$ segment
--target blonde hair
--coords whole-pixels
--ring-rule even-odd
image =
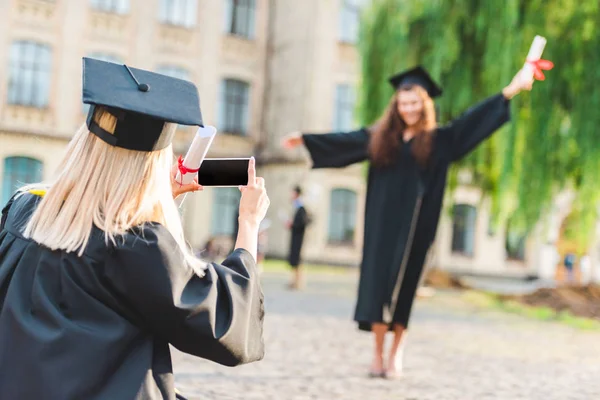
[[[94,225],[104,232],[106,242],[115,244],[119,236],[146,222],[156,222],[165,226],[178,243],[188,262],[198,271],[204,270],[204,264],[193,256],[185,241],[179,212],[173,198],[170,177],[173,158],[172,146],[153,152],[133,151],[109,145],[93,134],[83,125],[67,146],[66,153],[59,166],[57,178],[48,185],[38,184],[25,187],[22,191],[47,187],[48,191],[36,209],[24,230],[24,236],[53,250],[61,249],[67,252],[77,252],[81,257],[87,245]],[[94,121],[107,132],[114,133],[117,121],[114,116],[101,107],[96,107]],[[165,123],[163,133],[176,129],[176,124]]]

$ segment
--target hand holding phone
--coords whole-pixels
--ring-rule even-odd
[[[260,177],[256,177],[255,163],[254,158],[249,160],[247,172],[247,180],[246,185],[239,188],[242,194],[240,201],[239,212],[239,225],[238,234],[235,247],[246,249],[257,260],[258,237],[260,222],[265,218],[270,202],[266,192],[264,179]]]
[[[240,220],[249,220],[257,224],[259,224],[265,218],[270,202],[266,192],[264,178],[260,177],[256,177],[255,162],[254,158],[249,159],[247,174],[247,185],[239,187],[242,194],[239,210],[239,216]]]

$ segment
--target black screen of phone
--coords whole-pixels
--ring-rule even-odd
[[[248,169],[249,159],[204,159],[198,173],[198,183],[203,186],[234,186],[247,185],[248,179]]]

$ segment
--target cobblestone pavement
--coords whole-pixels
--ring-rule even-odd
[[[587,400],[600,399],[600,333],[579,330],[554,323],[533,321],[513,315],[481,309],[464,302],[457,293],[438,293],[434,298],[417,301],[404,359],[405,373],[402,379],[393,381],[366,378],[372,346],[370,334],[357,331],[352,319],[356,282],[356,276],[336,275],[312,275],[306,289],[301,292],[289,292],[284,289],[286,275],[267,274],[263,277],[267,310],[265,326],[266,357],[263,361],[235,368],[227,368],[173,351],[177,387],[190,399],[265,399],[306,400],[310,399],[479,400],[549,400]]]

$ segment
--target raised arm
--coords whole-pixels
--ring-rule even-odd
[[[169,231],[162,225],[150,224],[143,227],[141,235],[128,237],[127,241],[113,252],[111,261],[105,264],[107,277],[113,291],[144,326],[156,335],[182,351],[226,365],[232,366],[262,359],[264,352],[263,335],[263,296],[256,270],[256,262],[258,227],[267,212],[269,202],[263,178],[256,176],[255,161],[252,157],[248,169],[248,185],[240,188],[242,195],[239,212],[239,228],[235,251],[221,264],[208,264],[204,272],[189,264],[194,260],[187,260]],[[198,190],[196,186],[191,186],[186,191]]]
[[[522,71],[519,71],[510,84],[500,93],[491,97],[472,107],[449,124],[439,129],[438,141],[440,142],[440,147],[447,155],[450,161],[457,161],[465,156],[491,135],[510,119],[510,99],[523,90],[531,90],[533,79],[526,78]]]
[[[144,229],[143,236],[129,241],[115,250],[111,262],[107,262],[105,274],[112,291],[151,333],[168,342],[181,351],[225,365],[232,366],[259,360],[264,356],[263,331],[263,296],[256,270],[255,260],[247,250],[237,249],[221,264],[208,264],[203,277],[187,263],[177,244],[166,228],[160,225],[153,225]]]
[[[447,125],[439,129],[439,139],[448,155],[450,161],[456,161],[462,158],[475,148],[510,119],[510,113],[509,100],[505,98],[502,94],[497,94],[472,107],[460,116]]]
[[[290,135],[283,140],[283,147],[290,149],[298,146],[304,144],[310,155],[313,163],[312,168],[339,168],[348,166],[352,164],[364,161],[368,158],[368,153],[369,133],[365,128],[359,130],[345,133],[333,133],[321,134],[297,133]]]

